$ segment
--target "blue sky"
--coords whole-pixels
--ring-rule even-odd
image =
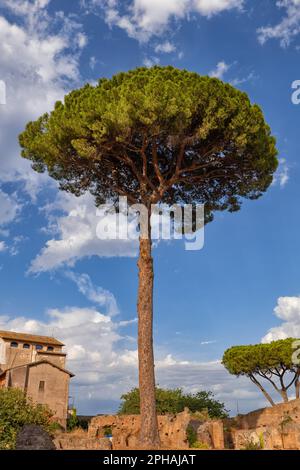
[[[200,251],[185,252],[183,242],[160,242],[154,251],[155,265],[155,340],[158,383],[163,386],[182,387],[186,390],[210,389],[234,414],[238,401],[239,411],[245,411],[265,405],[263,398],[247,380],[232,378],[220,365],[223,350],[232,345],[252,343],[300,334],[300,223],[298,205],[300,193],[299,136],[300,107],[291,103],[292,81],[299,79],[300,29],[300,1],[184,0],[87,0],[83,1],[41,0],[32,1],[0,0],[0,79],[6,83],[6,104],[0,107],[0,328],[54,335],[65,341],[69,352],[69,368],[76,373],[71,390],[80,413],[110,412],[116,409],[120,395],[136,384],[136,333],[137,247],[134,242],[107,242],[96,240],[95,232],[96,217],[92,199],[87,195],[79,199],[58,192],[55,183],[45,175],[37,175],[19,155],[17,136],[27,122],[52,109],[54,103],[72,88],[143,65],[168,64],[220,78],[247,92],[252,101],[261,105],[278,143],[280,165],[272,187],[259,201],[245,201],[241,211],[234,214],[217,214],[214,222],[206,227],[204,248]]]

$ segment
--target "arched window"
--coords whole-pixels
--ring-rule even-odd
[[[54,351],[54,347],[52,346],[48,346],[47,349],[47,351],[51,351],[50,352]]]
[[[41,345],[37,345],[39,344],[35,345],[35,349],[38,350],[42,350],[43,348],[43,346]]]
[[[10,345],[10,347],[14,348],[18,348],[18,343],[16,342],[11,342]]]
[[[30,349],[30,345],[26,343],[23,344],[23,349]]]

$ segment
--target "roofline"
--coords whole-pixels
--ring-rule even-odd
[[[3,373],[0,373],[0,377],[4,375],[9,371],[24,367],[30,367],[45,363],[50,365],[62,371],[63,372],[67,373],[70,377],[74,377],[76,375],[65,369],[63,368],[45,359],[46,360],[35,361],[37,362],[28,363],[21,365],[20,365],[6,369]]]
[[[38,335],[27,333],[21,333],[12,331],[8,331],[0,330],[0,339],[6,340],[26,341],[30,343],[52,344],[58,346],[64,346],[66,345],[55,338],[42,335]],[[36,340],[34,339],[28,339],[28,337],[37,338]],[[20,337],[18,338],[14,337],[16,336]]]

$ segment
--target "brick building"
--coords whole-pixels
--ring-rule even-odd
[[[62,349],[64,344],[52,337],[43,336],[12,332],[8,331],[0,331],[0,387],[10,387],[19,388],[25,391],[27,395],[36,403],[47,404],[54,413],[55,420],[65,427],[66,423],[68,407],[69,387],[70,378],[74,376],[72,373],[65,369],[66,354]]]

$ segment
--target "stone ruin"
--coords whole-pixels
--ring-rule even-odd
[[[225,443],[226,447],[236,449],[259,449],[274,450],[279,449],[300,450],[300,400],[296,399],[288,402],[257,410],[244,415],[239,415],[236,417],[223,420],[224,428]]]
[[[90,423],[88,433],[89,438],[103,438],[108,428],[112,429],[113,443],[113,449],[120,450],[138,448],[139,445],[140,415],[117,415],[115,416],[98,416],[93,418]],[[184,412],[177,415],[172,415],[158,416],[159,429],[162,448],[179,448],[184,449],[188,448],[186,432],[190,417],[188,412]]]
[[[210,448],[217,449],[224,448],[223,425],[221,421],[215,420],[211,420],[205,423],[192,417],[188,409],[185,409],[185,411],[176,415],[171,414],[158,416],[158,422],[161,445],[161,449],[188,449],[189,445],[187,437],[187,429],[189,425],[193,427],[199,440],[205,435],[206,440]],[[115,416],[97,416],[92,419],[89,426],[88,434],[89,438],[104,438],[108,428],[111,429],[113,438],[113,450],[137,449],[139,445],[140,415],[117,415]]]
[[[247,414],[221,420],[200,420],[187,410],[176,415],[170,415],[158,416],[159,430],[162,449],[189,449],[186,431],[188,426],[192,427],[195,431],[200,448],[216,449],[300,449],[300,399],[289,402],[257,410]],[[103,439],[108,428],[112,431],[113,438],[113,449],[133,449],[138,447],[138,440],[140,424],[140,417],[136,415],[96,416],[91,420],[88,433],[89,439]]]
[[[247,414],[221,420],[210,420],[191,414],[188,409],[176,415],[164,415],[158,416],[159,430],[161,442],[161,449],[184,450],[189,448],[187,437],[187,428],[191,426],[197,436],[198,448],[207,449],[264,449],[268,450],[283,449],[300,449],[300,399],[251,412]],[[81,430],[77,430],[71,433],[60,433],[55,440],[56,449],[111,449],[115,450],[138,449],[139,443],[140,415],[135,415],[95,416],[90,422],[88,432]],[[112,433],[112,441],[105,436]]]
[[[112,450],[112,445],[110,439],[106,438],[97,438],[89,437],[87,431],[81,429],[77,429],[73,431],[66,433],[58,433],[55,438],[54,441],[57,450]]]

